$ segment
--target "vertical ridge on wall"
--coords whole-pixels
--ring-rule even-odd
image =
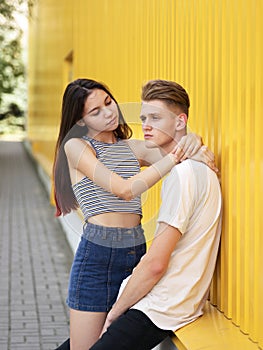
[[[254,176],[251,172],[251,168],[254,162],[254,154],[251,148],[252,144],[252,139],[254,139],[254,131],[253,129],[254,119],[250,117],[252,110],[253,112],[252,89],[253,83],[252,70],[250,70],[250,54],[253,47],[253,34],[251,30],[253,25],[250,21],[254,20],[251,18],[253,3],[251,3],[246,9],[246,20],[243,25],[245,30],[243,39],[246,47],[244,54],[244,74],[247,88],[246,90],[244,111],[245,119],[244,127],[246,140],[245,155],[245,194],[244,198],[245,210],[245,223],[244,252],[244,283],[243,287],[244,291],[243,310],[244,318],[242,318],[240,324],[244,333],[249,333],[251,328],[250,321],[250,301],[251,301],[253,285],[251,285],[250,280],[251,266],[253,270],[253,263],[251,260],[251,251],[253,251],[253,239],[254,235],[251,235],[250,232],[254,232],[253,222],[251,220],[251,213],[255,212],[253,211],[254,200],[250,198],[253,191],[252,181],[251,181]],[[244,9],[244,2],[243,4],[242,3]]]
[[[254,73],[255,75],[255,109],[254,113],[255,117],[255,141],[254,139],[255,153],[255,167],[254,171],[255,175],[255,182],[256,186],[255,191],[255,209],[254,213],[255,229],[255,254],[254,258],[255,270],[254,292],[253,299],[254,299],[251,337],[253,341],[258,341],[263,348],[263,335],[262,331],[263,319],[262,294],[263,286],[263,277],[259,278],[262,274],[262,257],[263,237],[262,232],[263,232],[262,209],[263,187],[262,181],[263,177],[262,146],[262,133],[261,133],[263,126],[262,118],[257,118],[256,116],[261,115],[262,109],[263,81],[262,61],[263,57],[262,37],[263,27],[262,21],[263,5],[261,1],[257,5],[255,17],[255,53],[254,51],[255,59]]]
[[[222,131],[221,138],[222,151],[221,156],[222,176],[221,179],[226,193],[230,193],[228,180],[229,178],[229,169],[227,165],[229,164],[229,151],[228,136],[229,128],[227,122],[228,99],[228,94],[225,94],[226,88],[225,84],[226,78],[229,76],[227,71],[229,66],[228,59],[229,55],[228,46],[228,41],[225,40],[227,33],[225,32],[229,30],[229,24],[226,17],[224,22],[223,20],[223,15],[220,19],[221,38],[221,45],[222,49],[219,53],[219,59],[222,63],[221,78],[220,76],[221,84],[221,89],[220,94],[221,98],[220,102],[221,110],[221,127]],[[223,200],[224,210],[224,218],[222,226],[222,238],[221,261],[221,292],[220,309],[225,313],[227,317],[231,318],[231,306],[232,294],[230,289],[231,267],[229,260],[229,252],[231,249],[231,233],[229,227],[229,198],[226,199],[223,195],[224,201]],[[226,14],[226,6],[223,0],[222,5],[222,14]]]
[[[235,70],[235,77],[234,81],[235,83],[233,87],[236,91],[235,102],[236,100],[236,113],[231,117],[234,121],[233,130],[235,134],[235,138],[236,152],[233,160],[234,162],[235,175],[236,183],[235,181],[236,204],[233,220],[235,220],[236,230],[236,239],[235,243],[237,248],[236,251],[236,271],[235,275],[236,293],[235,300],[234,298],[235,306],[233,320],[236,324],[240,324],[241,312],[241,306],[242,302],[241,297],[241,280],[242,250],[242,246],[239,232],[242,232],[243,228],[240,218],[237,214],[241,212],[242,198],[241,186],[242,180],[242,176],[240,176],[243,170],[241,165],[243,161],[242,156],[242,136],[241,138],[243,127],[243,115],[242,102],[241,89],[236,89],[236,86],[241,86],[242,82],[242,75],[238,73],[242,70],[241,62],[242,54],[239,49],[242,47],[242,30],[236,30],[236,35],[234,39],[236,43],[236,52],[235,61],[233,62]],[[242,22],[241,16],[236,16],[234,20],[234,27],[238,28]],[[234,12],[237,8],[237,1],[235,1],[235,6],[233,10]]]
[[[224,89],[229,91],[224,110],[225,118],[225,128],[227,128],[229,149],[228,147],[229,166],[228,185],[230,190],[231,189],[235,188],[236,180],[235,158],[236,154],[236,136],[235,132],[236,128],[236,121],[227,112],[235,109],[236,102],[235,93],[236,91],[235,86],[236,76],[235,72],[236,62],[236,42],[234,41],[235,33],[235,19],[231,19],[231,13],[233,13],[234,7],[234,2],[227,2],[226,5],[227,22],[226,29],[229,40],[224,41],[229,44],[226,48],[228,59],[226,63],[228,67]],[[230,191],[230,196],[228,197],[229,225],[228,227],[230,243],[229,252],[229,265],[230,269],[229,278],[230,293],[231,293],[229,309],[230,309],[228,314],[232,319],[235,324],[239,324],[235,314],[236,310],[235,304],[237,292],[237,284],[233,283],[236,279],[238,268],[236,264],[236,254],[231,253],[235,250],[238,252],[236,238],[236,215],[232,214],[236,212],[236,191]],[[232,79],[228,79],[231,75]]]

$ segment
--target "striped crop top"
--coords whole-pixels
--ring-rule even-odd
[[[72,186],[73,191],[86,222],[89,217],[100,214],[110,212],[116,212],[133,213],[142,215],[141,204],[141,198],[139,196],[129,201],[122,199],[100,187],[87,177],[84,178]],[[97,158],[108,168],[116,173],[126,179],[140,172],[140,168],[139,163],[126,141],[119,139],[115,144],[109,144],[84,136],[83,139],[89,141],[96,153]]]

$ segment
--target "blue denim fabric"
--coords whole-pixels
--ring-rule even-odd
[[[114,228],[95,225],[88,223],[84,227],[82,238],[77,250],[75,256],[71,270],[67,303],[70,308],[83,311],[106,312],[110,310],[117,297],[119,288],[121,283],[127,276],[131,274],[132,270],[138,263],[146,251],[145,239],[141,225],[130,229],[123,228]]]

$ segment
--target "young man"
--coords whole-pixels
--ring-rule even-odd
[[[142,350],[151,349],[167,337],[170,333],[193,321],[202,315],[202,310],[208,295],[209,289],[215,266],[221,231],[221,194],[219,182],[216,173],[202,163],[191,160],[186,160],[172,169],[171,173],[164,181],[162,189],[162,203],[159,214],[157,230],[151,247],[134,270],[131,276],[123,282],[118,299],[109,313],[104,328],[104,335],[90,348],[94,350],[111,349]],[[143,88],[142,95],[143,102],[141,116],[144,135],[147,147],[158,147],[163,154],[169,153],[186,133],[186,125],[188,117],[188,109],[190,105],[188,94],[181,86],[174,82],[161,80],[149,81]]]

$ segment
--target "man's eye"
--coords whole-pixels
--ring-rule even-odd
[[[159,116],[157,115],[153,115],[152,118],[154,120],[158,120],[159,118]]]

